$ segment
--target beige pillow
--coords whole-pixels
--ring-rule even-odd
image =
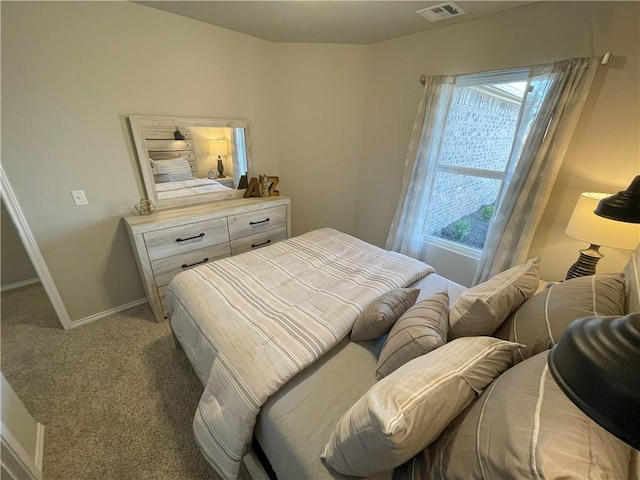
[[[449,297],[447,292],[442,292],[434,295],[417,303],[408,309],[397,321],[392,327],[379,355],[377,373],[379,379],[389,374],[409,361],[436,349],[446,343],[448,326]]]
[[[502,323],[506,318],[537,290],[539,282],[539,258],[536,257],[521,265],[514,267],[494,276],[490,279],[467,290],[462,293],[451,308],[449,316],[449,339],[468,336],[491,335]]]
[[[584,414],[559,388],[547,369],[547,352],[543,352],[511,368],[497,379],[467,411],[461,415],[420,455],[415,457],[414,464],[402,466],[421,473],[417,478],[471,479],[630,479],[631,448],[610,434]]]
[[[403,313],[410,307],[415,304],[417,298],[420,292],[419,288],[399,288],[390,291],[379,297],[363,310],[355,322],[351,334],[350,339],[354,341],[361,341],[375,339],[387,333],[392,326]]]
[[[468,337],[453,341],[427,354],[414,359],[378,382],[346,412],[340,420],[321,456],[328,466],[345,475],[366,476],[393,468],[405,462],[436,439],[443,429],[494,379],[512,364],[513,350],[519,345],[490,337]]]
[[[625,302],[625,289],[624,276],[621,272],[575,278],[558,284],[553,284],[530,298],[515,312],[507,320],[493,335],[497,337],[524,344],[526,347],[519,348],[516,353],[516,362],[530,357],[555,345],[569,324],[579,318],[590,316],[616,316],[624,314]]]
[[[173,181],[180,181],[193,179],[191,168],[187,159],[183,157],[177,157],[177,158],[153,160],[152,158],[150,161],[154,175],[169,175]]]

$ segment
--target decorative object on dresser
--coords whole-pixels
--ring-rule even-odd
[[[218,178],[225,178],[223,162],[221,156],[228,156],[229,152],[227,141],[224,139],[213,139],[209,141],[210,153],[217,156],[217,168],[219,173]]]
[[[275,176],[270,176],[263,174],[257,178],[255,177],[251,178],[245,187],[244,198],[257,197],[280,196],[280,191],[275,189],[279,183],[279,177]],[[243,188],[241,179],[238,189]]]
[[[238,189],[246,189],[248,186],[247,174],[245,171],[245,174],[241,175],[238,185]]]
[[[280,194],[279,190],[275,190],[279,182],[279,177],[275,176],[267,176],[266,178],[266,182],[268,185],[268,196],[279,196]]]
[[[244,198],[256,197],[260,197],[260,191],[259,187],[258,180],[255,176],[249,180],[249,181],[244,193]]]
[[[176,209],[162,210],[146,216],[131,215],[125,216],[125,222],[148,301],[157,321],[162,321],[166,316],[165,293],[170,280],[180,272],[209,262],[266,246],[290,237],[290,199],[286,197],[269,197],[265,198],[236,199],[195,205]]]
[[[585,192],[580,195],[564,233],[574,238],[590,243],[589,248],[581,250],[578,260],[570,268],[567,273],[566,279],[595,274],[597,262],[604,256],[599,252],[600,245],[618,249],[634,249],[640,240],[640,226],[618,221],[600,216],[594,212],[602,200],[607,198],[611,194]]]
[[[156,208],[154,204],[149,200],[145,199],[141,199],[140,201],[135,207],[137,214],[142,215],[148,215],[152,213]]]

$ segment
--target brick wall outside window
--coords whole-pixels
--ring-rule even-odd
[[[500,171],[504,170],[511,150],[520,107],[513,103],[467,88],[458,88],[455,92],[444,136],[439,164]],[[432,195],[432,200],[427,222],[427,233],[438,235],[442,228],[462,217],[478,210],[481,206],[493,203],[496,199],[501,181],[497,180],[438,171]]]

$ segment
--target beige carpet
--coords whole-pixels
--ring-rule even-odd
[[[192,435],[192,418],[203,389],[183,353],[174,348],[167,322],[156,324],[146,304],[69,331],[62,330],[42,287],[38,284],[1,294],[1,364],[3,373],[34,418],[45,425],[44,476],[46,480],[135,479],[165,479],[178,480],[219,478],[201,455]],[[251,479],[243,467],[240,478]]]

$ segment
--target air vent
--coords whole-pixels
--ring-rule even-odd
[[[416,13],[432,22],[440,21],[461,15],[465,13],[459,6],[452,2],[447,2],[417,11]]]

